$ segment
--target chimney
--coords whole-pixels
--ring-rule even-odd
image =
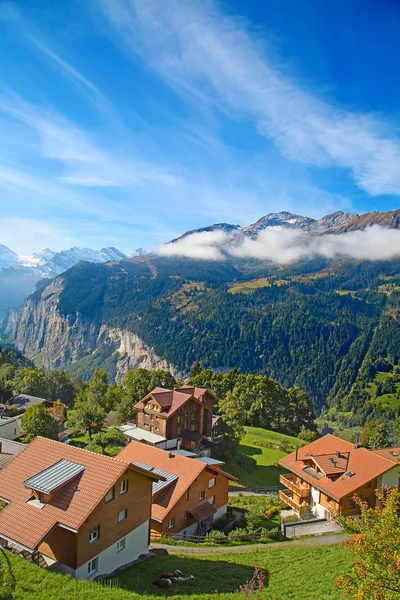
[[[340,456],[340,451],[337,450],[336,453],[335,453],[338,458],[340,458],[341,454]]]
[[[170,459],[174,457],[174,455],[171,450],[170,452],[169,450],[168,454],[168,458]]]

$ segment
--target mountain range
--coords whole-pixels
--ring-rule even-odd
[[[56,252],[46,247],[28,256],[19,255],[9,248],[0,244],[0,309],[18,305],[32,292],[36,283],[43,278],[52,278],[69,269],[81,261],[97,263],[115,262],[127,258],[126,254],[113,247],[107,247],[97,250],[88,248],[76,247]],[[132,256],[141,256],[147,252],[139,247]]]
[[[224,260],[195,259],[179,255],[165,256],[153,253],[106,263],[82,261],[54,278],[42,280],[20,309],[11,311],[3,321],[1,331],[3,341],[13,342],[28,358],[47,369],[63,367],[88,380],[96,368],[105,368],[111,378],[120,381],[127,370],[140,367],[169,369],[175,373],[186,373],[197,359],[210,369],[226,371],[236,366],[243,372],[268,374],[286,387],[296,385],[308,392],[318,409],[327,405],[336,407],[359,421],[374,412],[379,416],[395,416],[400,410],[400,403],[379,404],[368,400],[376,385],[371,378],[376,370],[395,374],[400,364],[400,258],[369,260],[342,255],[329,256],[307,255],[285,264],[228,254]],[[372,225],[386,226],[382,237],[385,246],[391,229],[398,229],[400,211],[359,215],[338,212],[317,220],[285,212],[266,216],[238,232],[252,242],[270,227],[276,239],[286,230],[297,229],[314,239],[339,239]],[[192,233],[220,231],[229,234],[240,227],[227,224],[218,224],[189,232],[168,245],[179,244]]]
[[[400,229],[400,209],[392,211],[384,212],[376,211],[359,215],[353,212],[336,211],[317,220],[309,217],[295,214],[285,211],[267,214],[254,223],[246,226],[235,225],[228,223],[220,223],[188,231],[171,242],[176,242],[183,239],[192,234],[205,232],[220,231],[227,233],[236,233],[245,235],[255,239],[259,236],[260,232],[269,229],[296,229],[312,235],[337,234],[358,230],[362,230],[369,226],[376,225],[386,228],[395,229]]]

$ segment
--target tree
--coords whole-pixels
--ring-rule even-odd
[[[79,380],[75,377],[70,375],[64,370],[54,370],[47,374],[47,382],[49,393],[49,399],[53,401],[59,400],[64,404],[71,407],[79,388]]]
[[[389,445],[389,431],[387,425],[384,423],[378,423],[374,421],[368,421],[365,425],[363,430],[360,435],[359,442],[363,447],[368,448],[384,447]]]
[[[126,423],[134,419],[136,415],[136,410],[134,409],[134,405],[129,395],[125,394],[121,399],[116,408],[118,422],[122,423]]]
[[[21,427],[25,442],[31,442],[35,437],[40,436],[52,439],[57,439],[58,429],[58,423],[45,408],[42,404],[38,403],[27,409],[23,414],[21,418]]]
[[[156,387],[162,387],[168,389],[173,389],[176,383],[175,379],[170,371],[164,370],[155,370],[150,373],[150,387],[149,392]]]
[[[243,407],[236,389],[232,392],[228,392],[224,399],[220,401],[219,406],[220,418],[213,436],[216,440],[215,452],[217,456],[225,460],[233,460],[236,456],[239,444],[245,432],[243,427],[244,413]]]
[[[87,396],[88,402],[99,405],[101,407],[105,410],[107,410],[106,401],[106,396],[108,388],[108,382],[107,373],[103,369],[99,369],[94,372],[91,382],[88,387],[87,392]]]
[[[43,368],[38,369],[26,367],[17,371],[14,380],[14,389],[16,394],[27,394],[48,399],[50,394],[47,379],[47,377]]]
[[[190,379],[195,377],[204,369],[199,361],[195,361],[197,362],[194,362],[191,368],[189,377]]]
[[[151,389],[150,373],[147,369],[141,368],[136,370],[128,371],[123,380],[122,385],[132,401],[133,405],[137,403],[141,399],[148,394]]]
[[[353,535],[343,544],[352,550],[357,556],[357,561],[353,562],[351,568],[337,579],[338,585],[355,600],[394,600],[400,598],[400,491],[387,488],[380,492],[375,492],[381,505],[371,509],[360,498],[354,497],[360,508],[361,514],[359,518],[347,518],[342,517],[338,519],[346,531]]]
[[[82,401],[76,404],[72,420],[72,425],[88,433],[90,441],[92,439],[92,435],[95,430],[100,428],[103,423],[106,416],[106,412],[100,405],[88,400],[86,401]]]
[[[105,454],[107,446],[121,446],[125,445],[126,441],[125,435],[119,430],[114,427],[109,429],[105,432],[100,432],[94,435],[93,438],[94,443],[100,447],[102,454]]]
[[[314,441],[318,438],[318,433],[309,429],[307,429],[303,424],[300,431],[300,432],[297,437],[300,439],[305,441],[309,443]]]

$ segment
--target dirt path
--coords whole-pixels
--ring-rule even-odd
[[[273,549],[280,549],[288,547],[317,546],[339,544],[349,537],[345,534],[335,534],[333,535],[318,536],[301,540],[301,539],[286,543],[279,542],[268,544],[258,544],[237,546],[225,547],[227,546],[211,547],[202,547],[176,546],[153,543],[150,547],[152,549],[166,549],[169,554],[177,554],[181,555],[196,554],[228,554],[243,553]]]

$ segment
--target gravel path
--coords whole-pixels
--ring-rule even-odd
[[[331,535],[319,536],[301,540],[296,540],[289,543],[285,543],[279,542],[267,544],[259,544],[235,546],[228,547],[224,546],[214,547],[204,547],[196,546],[192,547],[186,546],[176,546],[153,543],[150,547],[152,549],[166,549],[169,554],[177,554],[181,555],[196,554],[236,554],[274,549],[280,549],[284,547],[313,546],[318,546],[338,544],[346,540],[348,536],[345,534],[335,534]]]

